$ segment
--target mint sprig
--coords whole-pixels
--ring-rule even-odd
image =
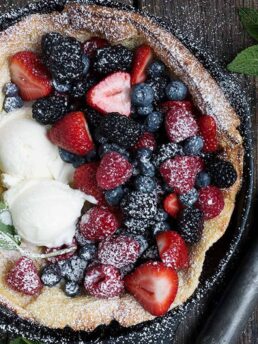
[[[9,344],[41,344],[38,341],[34,342],[36,341],[31,341],[27,339],[20,337],[18,338],[17,338],[13,340],[11,340]]]
[[[250,47],[239,53],[236,57],[227,67],[229,71],[239,73],[250,75],[258,76],[258,44]],[[258,40],[258,10],[245,8],[241,8],[239,11],[240,18],[242,23],[247,31],[254,39]]]

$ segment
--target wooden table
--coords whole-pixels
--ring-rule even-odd
[[[253,43],[252,41],[244,31],[239,20],[237,13],[237,8],[244,7],[258,8],[258,0],[149,0],[119,0],[122,2],[147,11],[151,13],[162,17],[167,21],[172,21],[184,32],[194,40],[210,49],[217,58],[224,64],[228,63],[240,50]],[[189,316],[187,321],[181,324],[174,344],[182,344],[188,342],[189,339],[186,335],[186,328],[193,328],[191,335],[196,335],[197,317],[199,313],[204,311],[202,306],[195,309]],[[249,320],[245,331],[240,338],[237,344],[258,344],[258,306],[256,311]],[[256,90],[258,90],[258,81],[255,85],[255,79],[239,76],[240,81],[250,94],[253,107],[253,127],[257,138],[258,136],[258,110],[255,117],[255,109],[258,109],[258,99],[255,98]],[[28,2],[28,0],[0,0],[0,4],[6,8],[11,4],[23,4]],[[256,140],[255,153],[258,158],[258,146]]]

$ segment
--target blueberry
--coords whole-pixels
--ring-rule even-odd
[[[153,112],[153,106],[151,105],[147,105],[149,106],[138,107],[137,111],[138,115],[142,116],[146,116]]]
[[[145,125],[146,131],[151,132],[156,132],[161,126],[163,121],[163,117],[162,113],[158,112],[154,112],[150,114],[149,114],[147,118],[146,119]]]
[[[169,83],[166,88],[166,95],[169,100],[179,101],[185,99],[188,93],[188,90],[185,84],[182,82],[178,80],[176,80]]]
[[[60,261],[59,264],[61,270],[61,274],[66,280],[76,282],[81,282],[83,278],[85,270],[87,266],[87,261],[77,256],[73,256],[73,257],[65,261]]]
[[[87,163],[95,161],[97,157],[97,153],[95,149],[92,150],[85,155],[86,162],[89,162]]]
[[[111,152],[116,152],[120,154],[128,159],[130,155],[125,149],[116,144],[112,144],[106,143],[99,148],[99,152],[98,152],[101,159],[106,153]]]
[[[97,249],[95,245],[93,244],[86,244],[79,250],[79,254],[80,258],[81,258],[87,261],[94,259],[96,255]]]
[[[149,161],[152,155],[152,150],[151,150],[147,148],[142,148],[138,150],[136,154],[138,160],[144,163],[144,162]]]
[[[199,136],[194,136],[187,139],[184,144],[184,151],[185,155],[191,156],[198,155],[200,154],[202,149],[203,149],[204,144],[203,139]]]
[[[124,193],[123,188],[120,186],[116,188],[115,189],[106,191],[105,194],[105,198],[108,204],[112,206],[116,206],[119,205],[123,197]]]
[[[211,179],[208,173],[203,171],[201,172],[199,172],[196,179],[196,187],[200,188],[209,186],[211,182]]]
[[[76,229],[75,234],[75,238],[78,244],[82,247],[88,244],[92,244],[94,243],[90,241],[85,238],[78,229]]]
[[[139,165],[138,167],[138,162],[136,161],[134,161],[132,165],[133,167],[132,175],[134,176],[138,176],[140,174]]]
[[[164,221],[163,222],[159,222],[155,223],[155,224],[152,228],[152,232],[155,237],[158,233],[165,231],[170,230],[170,226],[168,222]]]
[[[135,266],[135,264],[130,264],[125,266],[121,268],[120,269],[120,274],[122,279],[127,275],[134,270]]]
[[[138,176],[135,181],[135,186],[136,190],[142,192],[149,193],[155,190],[156,185],[156,181],[153,178],[145,176]]]
[[[87,157],[85,156],[80,156],[67,151],[63,149],[59,148],[59,154],[61,158],[64,162],[74,164],[72,165],[76,168],[86,163],[87,161]]]
[[[15,110],[16,109],[21,108],[23,105],[24,104],[22,99],[17,94],[16,96],[6,97],[4,101],[3,107],[4,109],[7,113]]]
[[[166,68],[165,64],[161,61],[157,60],[150,65],[147,72],[148,74],[151,78],[158,77],[164,75]]]
[[[140,244],[140,250],[139,255],[142,255],[146,250],[149,246],[149,242],[148,241],[145,237],[146,236],[141,235],[137,235],[132,237]]]
[[[194,188],[187,193],[179,196],[179,198],[181,202],[184,206],[189,207],[193,206],[193,205],[198,199],[198,191]]]
[[[168,215],[161,207],[160,210],[159,208],[155,217],[155,221],[160,222],[166,221],[168,219]]]
[[[83,70],[83,74],[84,76],[87,75],[90,67],[90,58],[89,60],[88,56],[84,55],[82,56]]]
[[[11,82],[9,82],[4,85],[3,90],[4,95],[6,95],[8,97],[13,97],[17,95],[18,95],[19,90],[17,86],[13,83]]]
[[[143,254],[142,257],[143,259],[148,261],[151,260],[158,260],[159,258],[159,254],[158,249],[156,245],[153,245],[147,249]]]
[[[64,289],[66,295],[70,297],[74,297],[80,294],[80,287],[76,282],[72,282],[68,281],[70,282],[66,282]]]
[[[154,93],[152,89],[149,85],[142,83],[141,84],[137,84],[137,85],[133,87],[132,92],[132,103],[137,106],[143,107],[150,105],[151,105],[154,100]]]
[[[142,162],[138,165],[140,165],[140,171],[144,176],[153,177],[155,176],[155,169],[154,165],[150,162],[146,161],[148,162]]]
[[[52,264],[44,267],[41,274],[41,280],[44,285],[50,287],[52,287],[59,283],[62,277],[61,274],[60,267],[56,264]]]
[[[71,85],[69,83],[65,83],[63,84],[58,81],[54,79],[53,82],[53,86],[57,92],[62,93],[69,93],[71,90]]]

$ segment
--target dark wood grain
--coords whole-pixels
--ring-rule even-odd
[[[162,17],[167,21],[172,20],[181,30],[181,31],[188,35],[199,44],[209,49],[218,60],[226,65],[239,51],[253,43],[249,36],[244,32],[237,13],[237,8],[242,7],[247,7],[258,8],[258,4],[257,0],[201,0],[197,1],[187,0],[140,0],[139,4],[142,9],[151,13]],[[205,309],[204,305],[199,305],[188,315],[187,320],[183,322],[179,328],[175,341],[175,344],[191,343],[191,337],[197,334],[195,329],[197,324],[198,315],[204,313]],[[258,307],[256,312],[252,315],[244,333],[236,344],[258,344]],[[253,101],[253,109],[254,113],[253,120],[253,126],[256,138],[258,137],[258,111],[255,117],[255,80],[252,78],[247,78],[239,76],[239,80],[248,91]],[[258,170],[258,146],[257,139],[255,144],[256,166]],[[258,98],[256,101],[256,109],[258,109]],[[189,336],[189,328],[193,328],[192,329]]]

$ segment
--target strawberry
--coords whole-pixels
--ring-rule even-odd
[[[109,152],[104,155],[97,171],[97,182],[99,187],[105,190],[110,190],[115,188],[123,184],[131,178],[132,172],[132,166],[127,159],[120,154],[116,152]]]
[[[78,189],[85,193],[86,194],[93,196],[100,204],[103,204],[104,200],[104,196],[102,190],[98,187],[96,177],[96,175],[99,164],[95,162],[91,162],[93,163],[88,163],[76,168],[73,179],[73,184],[74,188]]]
[[[85,276],[84,285],[87,292],[91,295],[98,298],[112,298],[120,295],[124,290],[124,284],[121,277],[119,270],[111,265],[93,264],[87,271]]]
[[[50,248],[46,247],[44,250],[44,254],[46,254],[53,253],[57,251],[66,249],[74,247],[75,249],[74,251],[61,255],[52,257],[47,259],[47,261],[51,263],[55,263],[62,260],[66,260],[72,257],[75,253],[78,246],[77,247],[77,243],[75,239],[73,239],[72,243],[68,245],[68,244],[63,245],[60,247]]]
[[[48,137],[52,143],[72,153],[80,155],[85,155],[89,152],[94,149],[94,144],[91,136],[89,130],[88,125],[84,116],[83,112],[71,112],[56,122],[48,132]]]
[[[165,113],[166,113],[172,109],[181,109],[192,112],[193,110],[193,105],[191,101],[186,101],[186,100],[184,101],[167,101],[160,104],[160,110]]]
[[[151,48],[147,45],[141,45],[136,49],[134,57],[131,75],[131,84],[133,85],[144,82],[146,80],[147,76],[146,70],[150,63],[153,58],[153,52]]]
[[[91,38],[83,43],[82,47],[85,54],[90,57],[93,57],[97,54],[96,53],[97,50],[108,46],[109,44],[107,40],[99,37],[91,37]]]
[[[100,207],[95,206],[87,211],[82,217],[79,226],[81,234],[88,240],[97,241],[102,240],[115,233],[118,228],[120,224],[115,215],[108,210]]]
[[[124,280],[127,291],[132,294],[145,310],[155,316],[162,316],[168,311],[176,296],[178,288],[178,277],[176,272],[173,268],[165,266],[162,262],[148,262],[136,268],[134,272],[126,276]]]
[[[53,90],[51,79],[51,77],[47,69],[43,64],[40,59],[38,55],[33,52],[29,51],[23,51],[17,53],[11,57],[10,62],[10,68],[11,78],[12,82],[18,86],[20,94],[23,100],[28,101],[35,100],[49,95]]]
[[[175,193],[171,193],[164,199],[163,204],[163,206],[164,210],[172,217],[176,219],[181,209],[181,205],[179,200],[176,194]]]
[[[179,194],[183,194],[188,192],[194,187],[197,174],[203,170],[204,165],[203,160],[199,157],[177,156],[175,158],[167,160],[161,164],[160,168],[160,172],[166,183],[175,190],[175,192]]]
[[[144,132],[139,139],[133,148],[136,150],[143,148],[147,148],[153,150],[155,150],[157,146],[157,143],[154,134],[149,132]]]
[[[163,263],[167,266],[169,266],[177,270],[188,268],[189,264],[189,259],[188,248],[184,240],[177,232],[171,231],[167,231],[165,232],[161,232],[157,234],[156,239],[160,257]]]
[[[98,258],[102,264],[112,265],[118,268],[121,268],[127,265],[131,264],[135,262],[139,256],[140,248],[140,244],[136,240],[131,237],[123,235],[115,236],[106,239],[99,244],[98,253]]]
[[[199,129],[204,141],[204,146],[203,151],[209,153],[215,152],[218,148],[217,130],[217,126],[215,121],[214,118],[208,115],[204,115],[200,117],[198,121]]]
[[[31,296],[39,294],[39,293],[43,286],[42,284],[36,268],[33,261],[29,258],[25,257],[21,257],[17,262],[16,260],[14,267],[8,272],[6,281],[10,287],[14,290],[22,293]]]
[[[222,191],[218,188],[214,186],[207,186],[209,187],[202,188],[200,189],[199,194],[199,198],[196,205],[204,214],[204,219],[207,220],[211,219],[219,215],[222,211],[225,205]]]
[[[131,112],[131,107],[130,86],[131,78],[129,73],[123,72],[115,72],[105,78],[96,85],[89,90],[86,95],[86,100],[87,104],[96,110],[104,114],[111,113],[119,113],[128,117]]]
[[[165,122],[166,130],[168,137],[171,142],[175,142],[177,143],[197,134],[198,130],[198,126],[196,121],[193,116],[191,111],[178,107],[174,107],[169,110],[166,116]]]

